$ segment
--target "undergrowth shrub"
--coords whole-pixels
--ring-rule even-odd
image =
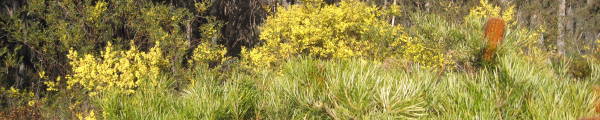
[[[481,0],[479,6],[472,8],[470,13],[464,19],[462,23],[456,24],[449,22],[442,16],[434,15],[430,14],[416,13],[411,14],[411,20],[415,23],[407,30],[410,36],[414,36],[418,42],[422,42],[427,48],[438,52],[436,53],[445,55],[446,69],[453,70],[475,71],[474,67],[481,64],[478,59],[485,55],[483,52],[486,45],[484,30],[485,21],[489,18],[500,18],[507,23],[504,34],[498,34],[505,39],[500,43],[498,43],[497,49],[494,53],[498,55],[510,53],[519,53],[526,54],[526,59],[535,59],[541,61],[547,61],[551,54],[541,47],[539,41],[545,31],[543,27],[535,29],[526,28],[515,24],[513,19],[514,11],[512,7],[507,8],[503,11],[500,7],[491,4],[485,0]]]
[[[188,61],[193,65],[200,65],[205,66],[208,68],[210,63],[216,64],[220,64],[225,62],[231,58],[227,56],[226,55],[227,50],[224,46],[213,43],[208,42],[204,42],[197,46],[194,50],[193,55],[191,61]]]
[[[0,102],[0,106],[2,106],[8,108],[16,106],[24,106],[28,105],[32,106],[35,104],[36,104],[35,98],[38,98],[34,95],[33,91],[23,90],[16,88],[13,87],[9,88],[0,87],[0,100],[3,100]],[[5,109],[0,109],[0,110],[4,110]]]
[[[283,75],[269,79],[265,79],[264,83],[266,88],[263,95],[263,100],[258,107],[264,112],[265,118],[272,119],[369,119],[407,119],[418,118],[427,114],[424,101],[422,97],[428,79],[409,78],[401,73],[394,73],[382,71],[379,64],[363,60],[352,59],[348,60],[342,60],[324,61],[312,58],[301,58],[290,61],[283,65]]]
[[[478,119],[545,119],[549,118],[564,119],[572,119],[592,115],[593,103],[594,97],[591,90],[592,81],[578,81],[563,74],[557,73],[552,65],[534,60],[526,59],[526,54],[512,53],[498,56],[498,66],[494,69],[484,69],[474,74],[467,74],[460,72],[449,72],[436,83],[432,84],[427,91],[430,93],[425,100],[429,101],[431,116],[426,116],[430,119],[451,119],[455,118]],[[565,70],[566,66],[557,69]]]
[[[567,71],[568,66],[564,66],[555,68],[547,63],[529,59],[520,59],[528,57],[525,54],[515,53],[513,54],[506,54],[500,58],[501,63],[500,68],[505,84],[515,84],[510,87],[517,86],[529,88],[524,91],[510,94],[516,94],[518,93],[525,94],[525,97],[521,99],[527,111],[525,115],[527,115],[534,119],[553,118],[562,118],[566,119],[570,118],[574,118],[591,115],[593,106],[593,101],[592,84],[594,80],[588,80],[580,81],[564,73],[555,71]],[[562,65],[569,65],[565,63],[559,63]],[[555,99],[560,97],[563,99]]]
[[[250,119],[259,118],[256,109],[256,102],[260,101],[253,77],[240,72],[230,71],[231,76],[230,79],[223,80],[220,76],[224,73],[203,67],[197,67],[200,68],[189,73],[194,82],[178,90],[173,89],[173,84],[178,79],[165,74],[161,75],[160,85],[159,87],[153,87],[130,94],[126,95],[113,90],[109,90],[102,93],[102,97],[94,99],[96,105],[102,109],[101,115],[105,119]]]
[[[0,87],[0,119],[40,119],[44,118],[41,113],[41,106],[46,103],[47,99],[41,99],[33,93],[35,92],[25,89],[20,89],[12,87],[8,88]]]

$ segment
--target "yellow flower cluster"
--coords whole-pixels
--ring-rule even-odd
[[[215,16],[203,16],[208,22],[199,27],[202,35],[201,42],[203,42],[194,49],[192,59],[188,62],[193,65],[199,65],[208,67],[208,63],[219,63],[219,64],[224,62],[230,58],[226,56],[227,50],[223,45],[219,45],[215,42],[223,35],[220,34],[220,30],[224,24],[222,22],[217,20]],[[197,9],[201,9],[200,7],[205,6],[211,4],[207,2],[203,2],[199,7],[197,3]]]
[[[205,13],[208,9],[211,5],[212,7],[211,1],[201,1],[203,2],[198,2],[194,4],[195,7],[197,12],[201,13]]]
[[[597,48],[596,53],[599,54],[600,54],[600,37],[597,41],[596,39],[596,43],[597,45],[596,44]]]
[[[299,0],[305,4],[309,4],[316,5],[324,3],[323,2],[323,0]]]
[[[22,97],[29,98],[34,97],[34,93],[32,91],[28,91],[22,90],[12,87],[8,88],[10,89],[3,88],[5,87],[0,87],[0,95],[5,95],[5,96],[14,98],[15,97]]]
[[[84,117],[81,113],[79,113],[77,114],[77,118],[80,120],[96,120],[96,118],[95,111],[93,110],[91,110],[88,115]]]
[[[221,29],[223,25],[222,22],[217,20],[216,17],[212,16],[206,16],[205,19],[207,19],[207,23],[200,26],[200,30],[203,37],[201,38],[203,42],[213,42],[217,39],[221,37],[220,30]]]
[[[584,49],[592,51],[590,52],[592,53],[587,54],[582,57],[587,58],[592,58],[589,60],[595,61],[593,62],[598,62],[599,59],[600,61],[600,37],[599,39],[595,41],[595,50],[593,47],[594,45],[590,45],[585,47]]]
[[[156,45],[147,53],[138,51],[133,42],[129,51],[113,51],[112,44],[109,42],[104,52],[102,50],[100,58],[88,54],[80,58],[76,51],[72,50],[69,51],[68,57],[73,70],[73,74],[66,76],[67,82],[67,89],[71,89],[75,86],[79,85],[89,91],[89,95],[93,96],[102,91],[108,89],[116,90],[120,92],[129,93],[133,93],[138,86],[145,85],[157,86],[161,67],[165,65],[169,59],[165,59],[160,48],[160,43],[156,41]]]
[[[244,59],[243,64],[246,65],[250,65],[250,68],[257,68],[254,70],[256,70],[263,67],[271,67],[271,64],[281,59],[276,58],[276,56],[264,51],[269,51],[269,48],[265,47],[258,47],[251,50],[246,49],[248,48],[242,48],[242,58]]]
[[[387,13],[388,15],[399,16],[401,15],[401,9],[399,5],[394,4],[389,6],[390,7],[387,11]]]
[[[88,8],[89,12],[89,15],[91,15],[87,17],[88,21],[93,21],[98,19],[103,12],[107,10],[107,3],[103,1],[98,1],[95,6],[91,6]]]
[[[511,6],[503,11],[501,11],[501,7],[492,5],[486,0],[480,0],[480,6],[475,7],[471,9],[469,13],[465,18],[467,20],[479,20],[491,17],[497,17],[501,18],[505,21],[511,25],[513,25],[516,23],[513,19],[513,17],[515,13],[514,9],[514,5]]]
[[[205,64],[211,62],[217,62],[221,63],[228,59],[227,58],[225,55],[227,51],[227,50],[224,46],[220,45],[212,44],[207,42],[203,42],[195,48],[192,59],[191,63],[196,64]]]
[[[43,82],[47,87],[47,89],[45,90],[50,91],[58,91],[58,84],[60,83],[61,79],[59,76],[56,80],[57,81],[47,81]]]
[[[384,52],[388,47],[380,47],[385,46],[399,38],[402,33],[402,28],[393,26],[380,18],[389,13],[366,3],[353,0],[343,1],[336,5],[329,5],[317,6],[313,3],[321,3],[323,0],[305,0],[311,4],[297,5],[292,5],[287,8],[279,7],[276,14],[267,18],[266,22],[261,28],[260,40],[264,42],[261,46],[256,47],[251,50],[243,50],[242,57],[253,65],[260,66],[269,66],[274,62],[287,59],[294,56],[305,55],[318,58],[333,59],[342,59],[354,57],[370,57],[383,56]]]
[[[6,100],[6,101],[2,103],[7,103],[15,105],[26,105],[33,106],[40,102],[45,102],[46,100],[46,98],[41,99],[37,99],[37,98],[33,92],[33,91],[26,90],[22,90],[17,88],[12,87],[8,88],[8,89],[4,87],[0,87],[0,98],[5,98],[2,100]]]
[[[422,40],[416,39],[415,37],[411,37],[407,35],[403,35],[400,39],[396,41],[391,44],[391,47],[395,48],[399,48],[402,51],[399,57],[409,60],[415,63],[418,63],[421,67],[422,68],[431,69],[440,68],[445,65],[450,64],[452,64],[449,60],[445,59],[449,56],[444,55],[442,51],[440,50],[434,49],[425,45]]]
[[[61,77],[57,77],[55,81],[50,81],[50,80],[42,82],[47,86],[47,91],[58,91],[58,84],[60,83]],[[43,79],[47,79],[47,76],[46,76],[44,71],[40,72],[38,74],[40,78],[40,79],[45,80]]]

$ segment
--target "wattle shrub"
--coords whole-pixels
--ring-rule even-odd
[[[157,86],[161,70],[170,60],[165,59],[159,44],[158,41],[155,46],[148,52],[140,52],[133,44],[131,49],[127,51],[113,51],[110,42],[99,58],[89,54],[80,57],[76,51],[71,50],[68,56],[69,57],[71,66],[73,66],[73,74],[66,76],[67,89],[82,88],[87,91],[90,96],[94,96],[105,90],[113,90],[127,94],[134,93],[139,88],[144,88],[144,86]]]
[[[381,56],[386,49],[385,44],[401,39],[402,27],[394,26],[379,18],[384,15],[379,8],[362,2],[354,1],[342,1],[339,6],[333,5],[326,5],[321,1],[311,1],[301,5],[293,5],[288,8],[280,7],[275,15],[268,17],[265,23],[261,28],[260,40],[264,43],[251,51],[245,50],[243,57],[249,60],[252,64],[261,66],[278,61],[288,59],[291,57],[301,55],[307,55],[312,57],[328,59],[341,59],[354,57],[373,56]]]
[[[397,5],[390,9],[383,9],[367,3],[354,0],[348,0],[340,2],[339,5],[327,5],[319,0],[313,0],[302,4],[296,5],[292,5],[286,8],[279,7],[276,14],[267,18],[266,22],[261,28],[261,33],[260,38],[262,44],[250,50],[246,49],[242,50],[242,58],[250,65],[256,67],[272,66],[290,58],[300,56],[308,56],[323,59],[345,59],[358,57],[362,58],[366,58],[379,61],[391,57],[406,59],[428,66],[435,66],[444,61],[444,56],[434,50],[427,48],[426,43],[420,42],[415,38],[411,37],[404,33],[402,27],[392,25],[382,18],[399,13]]]

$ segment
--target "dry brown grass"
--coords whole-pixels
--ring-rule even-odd
[[[19,106],[17,107],[11,108],[3,112],[0,112],[0,120],[38,120],[42,119],[42,116],[38,106]]]

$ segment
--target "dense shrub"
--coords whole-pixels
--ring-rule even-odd
[[[0,31],[3,35],[2,48],[11,50],[1,50],[0,55],[3,59],[2,68],[11,69],[5,71],[14,71],[22,64],[33,74],[37,72],[47,72],[48,79],[40,79],[35,77],[27,78],[27,83],[31,83],[40,88],[42,82],[55,79],[70,73],[67,55],[71,49],[81,54],[89,54],[98,55],[107,44],[111,41],[115,50],[127,49],[133,47],[129,44],[132,40],[140,51],[148,51],[157,42],[161,42],[160,48],[165,50],[163,56],[173,62],[168,63],[172,71],[179,69],[191,58],[190,54],[199,42],[199,37],[219,39],[214,33],[218,33],[220,28],[216,23],[220,23],[207,15],[207,9],[211,6],[210,1],[205,0],[192,5],[196,8],[182,8],[156,1],[118,0],[85,0],[81,1],[67,0],[62,1],[46,0],[27,0],[22,8],[13,10],[10,15],[3,15],[1,19],[2,26]],[[0,76],[9,80],[8,82],[2,81],[2,84],[12,85],[10,75],[4,71]],[[205,31],[212,30],[210,35],[199,30]],[[35,76],[33,75],[20,75],[24,76]],[[202,25],[199,29],[195,28]]]
[[[320,1],[311,1],[301,5],[293,5],[288,8],[280,7],[275,15],[268,17],[265,24],[261,28],[260,40],[264,41],[262,45],[250,50],[245,50],[243,57],[253,64],[260,66],[266,66],[274,62],[288,59],[294,56],[305,55],[320,58],[345,58],[367,56],[380,56],[387,47],[382,47],[396,40],[400,40],[401,28],[392,26],[384,21],[377,18],[383,15],[377,7],[369,5],[365,3],[354,1],[345,1],[340,3],[339,6],[333,5],[326,5]]]
[[[266,22],[261,28],[262,31],[259,39],[264,42],[251,50],[243,50],[242,58],[254,66],[270,66],[275,63],[298,56],[307,56],[324,59],[344,59],[356,57],[360,57],[377,60],[392,57],[398,57],[402,59],[408,59],[421,64],[425,67],[441,66],[444,62],[444,56],[438,52],[430,49],[421,42],[405,34],[402,27],[398,26],[394,26],[382,19],[386,16],[399,14],[398,7],[389,7],[392,9],[385,9],[376,7],[363,2],[351,0],[339,2],[339,5],[326,5],[321,1],[306,1],[301,5],[292,5],[287,8],[283,7],[279,7],[276,14],[267,18]]]
[[[282,75],[269,79],[265,79],[264,84],[266,88],[264,92],[264,97],[259,106],[265,114],[265,118],[272,119],[370,119],[412,119],[422,117],[427,115],[426,101],[423,96],[428,84],[433,77],[431,76],[406,76],[402,71],[390,72],[397,69],[388,69],[389,71],[384,70],[380,68],[380,64],[363,60],[352,59],[342,60],[325,61],[308,58],[300,58],[286,63],[283,68]]]
[[[479,6],[478,6],[471,8],[468,15],[464,17],[465,21],[470,21],[475,20],[473,21],[478,21],[492,17],[497,17],[502,19],[511,25],[515,25],[516,22],[513,20],[514,16],[514,6],[511,6],[502,10],[502,8],[489,3],[488,0],[482,0],[478,1],[480,2]]]
[[[500,7],[491,4],[484,0],[481,0],[479,6],[472,8],[470,13],[465,17],[463,22],[457,24],[447,21],[445,17],[432,14],[414,13],[410,15],[414,25],[408,28],[408,34],[415,37],[417,42],[425,43],[426,48],[433,50],[438,54],[445,54],[446,69],[474,71],[473,67],[482,63],[477,59],[483,56],[483,48],[487,45],[484,33],[484,24],[487,19],[493,17],[501,18],[507,22],[506,33],[501,36],[505,39],[498,45],[498,49],[495,53],[499,56],[509,53],[519,53],[526,54],[528,59],[534,59],[543,61],[547,61],[550,53],[544,50],[541,46],[540,40],[544,31],[543,27],[535,29],[526,28],[514,24],[514,20],[512,20],[513,12],[512,7],[506,8],[503,13]]]
[[[71,66],[73,66],[73,74],[66,77],[67,88],[69,89],[80,86],[89,92],[89,96],[93,96],[100,92],[108,89],[115,89],[124,93],[130,94],[135,92],[137,88],[142,88],[146,86],[157,86],[161,69],[163,69],[169,60],[165,59],[157,41],[157,45],[148,52],[139,52],[134,44],[128,51],[112,51],[113,47],[110,42],[102,53],[100,57],[94,57],[93,55],[87,54],[80,58],[78,52],[71,50],[68,56],[69,57]]]

